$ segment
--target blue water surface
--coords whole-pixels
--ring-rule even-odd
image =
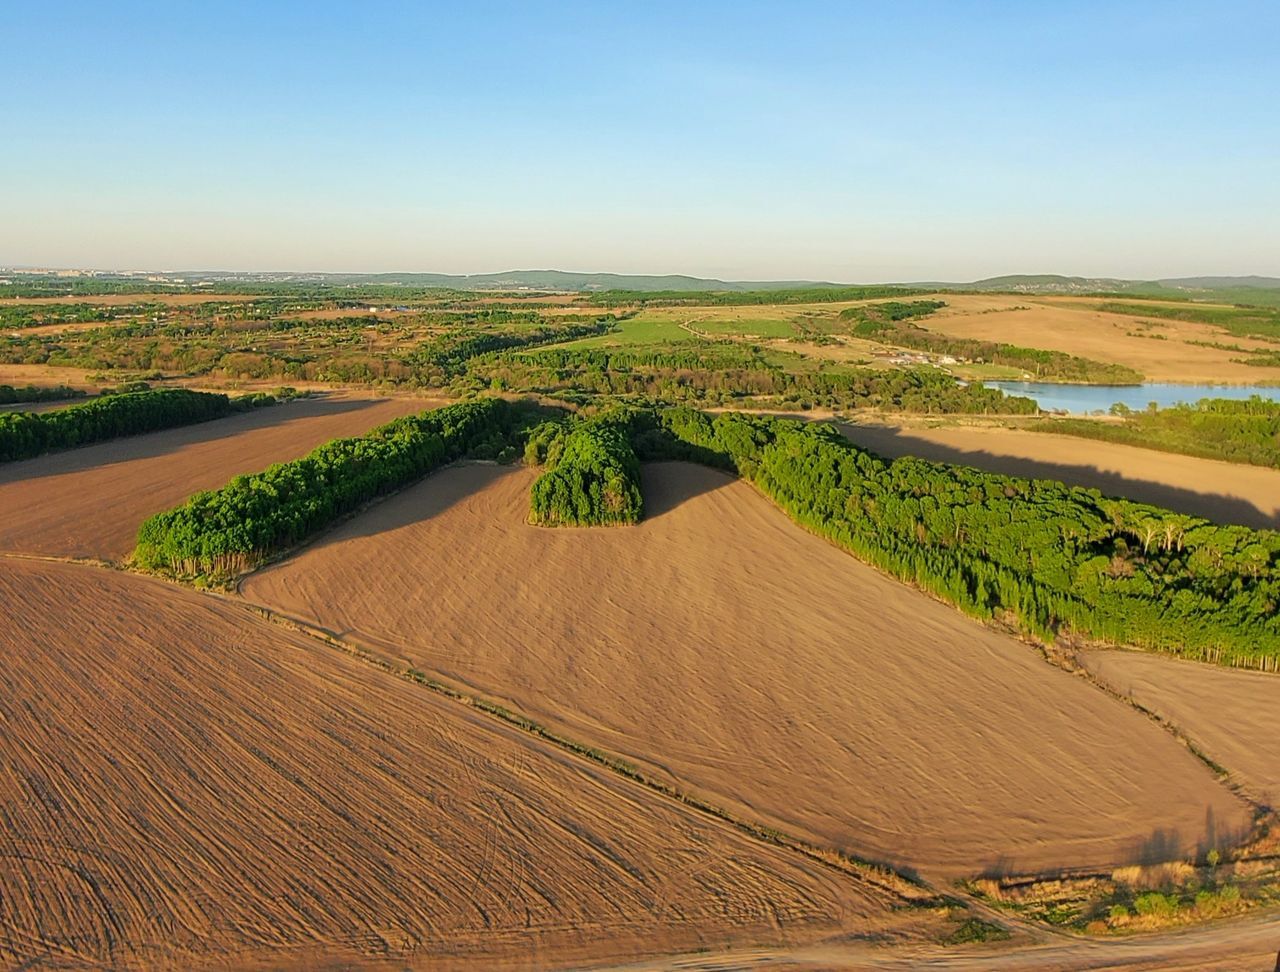
[[[986,386],[998,388],[1007,394],[1032,398],[1045,410],[1058,410],[1080,414],[1109,410],[1114,403],[1121,403],[1134,410],[1145,410],[1152,401],[1162,408],[1182,403],[1192,404],[1204,398],[1246,399],[1254,395],[1280,402],[1280,387],[1200,384],[1150,383],[1134,385],[1101,385],[1007,381],[985,381]]]

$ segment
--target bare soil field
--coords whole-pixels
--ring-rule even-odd
[[[1080,658],[1091,673],[1108,686],[1175,725],[1262,802],[1273,807],[1280,803],[1280,677],[1273,674],[1229,669],[1169,657],[1123,651],[1083,651]]]
[[[945,878],[995,870],[1014,872],[1123,864],[1143,858],[1153,837],[1194,848],[1211,814],[1221,832],[1248,825],[1250,811],[1168,732],[1081,679],[1046,664],[1038,653],[877,572],[797,527],[748,485],[696,465],[658,464],[644,470],[648,518],[637,527],[551,530],[526,526],[532,470],[467,465],[444,471],[338,528],[296,556],[246,579],[242,595],[414,664],[633,762],[741,816],[816,842]]]
[[[432,407],[422,399],[363,399],[331,397],[301,400],[209,422],[97,444],[0,466],[0,550],[45,555],[121,560],[132,551],[138,527],[147,516],[182,502],[191,493],[223,485],[234,476],[298,457],[332,438],[359,434],[396,417]]]
[[[946,426],[928,427],[888,424],[851,424],[844,421],[837,426],[853,442],[888,458],[910,455],[936,461],[967,465],[1007,475],[1053,479],[1224,523],[1235,523],[1260,528],[1280,529],[1280,470],[1218,461],[1069,436],[990,426]]]
[[[353,963],[402,968],[463,958],[531,968],[754,941],[781,944],[841,931],[914,935],[939,918],[890,914],[900,899],[885,887],[753,840],[733,828],[352,657],[259,619],[237,604],[101,568],[0,558],[0,721],[0,966],[8,968],[352,967]]]
[[[38,365],[0,364],[0,383],[15,386],[35,385],[39,387],[58,386],[64,385],[89,390],[96,390],[100,384],[89,380],[88,376],[91,372],[84,369]]]
[[[1213,341],[1251,348],[1275,348],[1262,342],[1231,336],[1222,329],[1209,325],[1107,313],[1092,309],[1100,300],[1022,295],[948,294],[940,296],[949,305],[919,323],[927,329],[950,335],[1060,351],[1095,360],[1122,364],[1139,370],[1149,381],[1251,383],[1280,379],[1280,368],[1256,367],[1231,362],[1242,353],[1188,344],[1188,340]]]

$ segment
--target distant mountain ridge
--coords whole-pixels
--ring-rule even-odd
[[[516,270],[476,274],[453,274],[413,272],[345,273],[273,271],[117,271],[40,269],[14,266],[0,271],[25,282],[37,278],[66,282],[69,278],[92,287],[91,281],[145,283],[153,288],[276,285],[315,285],[332,287],[395,286],[426,289],[441,288],[465,291],[597,292],[615,290],[641,292],[732,292],[818,289],[860,285],[806,280],[726,280],[678,274],[647,275],[553,270]],[[1007,274],[970,282],[948,281],[913,281],[894,284],[915,289],[1040,294],[1117,294],[1280,306],[1280,277],[1251,275],[1233,276],[1200,276],[1146,280],[1042,274]]]

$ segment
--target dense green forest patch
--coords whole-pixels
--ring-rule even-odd
[[[640,457],[686,459],[734,469],[764,492],[800,524],[880,568],[950,602],[975,617],[1001,621],[1045,640],[1078,638],[1155,649],[1208,662],[1275,670],[1280,659],[1280,533],[1223,525],[1052,481],[1030,480],[905,457],[889,462],[850,443],[830,425],[727,413],[713,419],[690,408],[634,412],[631,427]]]
[[[525,415],[519,408],[499,399],[482,399],[403,417],[358,437],[334,440],[291,462],[274,465],[263,471],[236,477],[220,489],[194,494],[184,505],[152,516],[141,525],[133,560],[140,567],[187,575],[224,577],[255,566],[273,554],[297,544],[368,501],[409,484],[442,465],[469,455],[514,455],[513,444]]]
[[[639,483],[639,464],[624,425],[605,419],[580,422],[565,434],[550,468],[532,484],[530,522],[546,526],[569,525],[585,526],[636,523],[643,516],[643,506]]]
[[[1193,405],[1185,404],[1153,411],[1116,410],[1123,422],[1105,422],[1066,418],[1036,423],[1031,427],[1038,431],[1053,432],[1225,461],[1280,468],[1280,403],[1255,396],[1247,400],[1204,399]]]
[[[1026,348],[1010,344],[950,336],[923,328],[914,323],[944,306],[946,302],[935,300],[890,302],[846,309],[840,316],[842,320],[851,322],[853,335],[934,354],[950,356],[971,362],[991,364],[1020,369],[1040,380],[1110,384],[1138,384],[1144,379],[1141,373],[1123,365],[1101,362],[1057,351]]]
[[[271,396],[256,395],[237,402],[227,396],[175,388],[105,395],[84,403],[45,413],[15,412],[0,415],[0,462],[31,458],[46,452],[216,419],[241,409],[275,403]]]

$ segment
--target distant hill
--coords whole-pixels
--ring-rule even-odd
[[[962,291],[992,291],[1037,294],[1127,294],[1137,297],[1280,306],[1280,278],[1257,276],[1216,276],[1173,278],[1145,281],[1116,278],[1097,278],[1051,274],[1014,274],[988,278],[968,283],[929,281],[908,284],[917,288]]]
[[[556,270],[514,270],[494,273],[461,275],[407,272],[364,274],[257,272],[240,273],[199,271],[175,272],[169,275],[190,281],[287,283],[315,283],[336,286],[354,286],[363,285],[510,291],[517,290],[588,292],[614,290],[675,292],[775,290],[832,287],[832,283],[815,281],[730,281],[681,275],[638,275],[592,272],[571,272]]]
[[[646,275],[550,270],[517,270],[479,274],[451,274],[408,272],[372,273],[318,273],[277,271],[63,271],[14,267],[0,271],[13,279],[1,286],[83,294],[200,288],[249,291],[313,287],[356,288],[397,287],[467,291],[596,292],[668,293],[773,291],[841,288],[852,285],[824,281],[792,280],[734,281],[675,274]],[[1197,276],[1143,281],[1118,278],[1073,276],[1054,274],[1009,274],[969,282],[919,281],[893,284],[921,290],[999,292],[1078,295],[1117,294],[1164,299],[1280,306],[1280,277],[1252,276]]]

